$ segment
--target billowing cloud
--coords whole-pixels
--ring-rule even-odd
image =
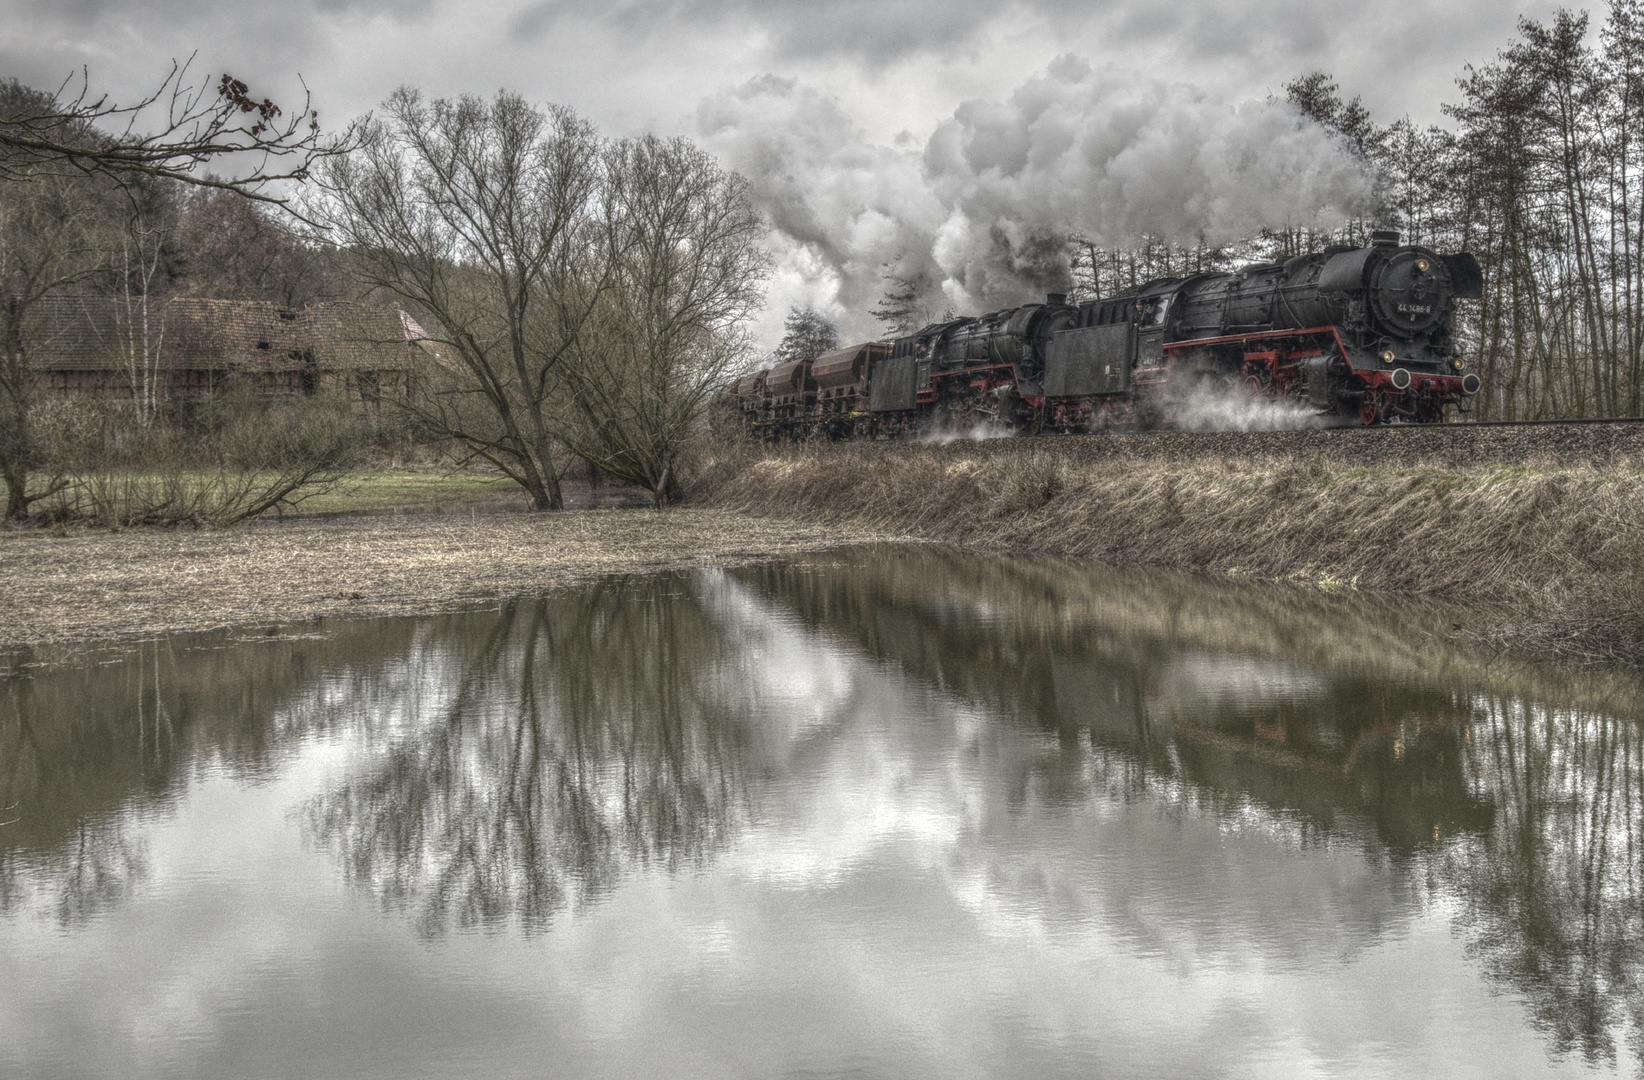
[[[1134,150],[1088,178],[1105,192],[1123,188],[1127,167],[1156,182],[1161,174],[1144,166],[1202,138],[1253,177],[1240,157],[1275,119],[1261,105],[1293,77],[1315,69],[1330,72],[1382,122],[1410,112],[1418,122],[1439,122],[1465,64],[1486,62],[1514,37],[1517,16],[1547,20],[1558,0],[1525,0],[1509,8],[1488,0],[1372,0],[1344,9],[1305,0],[1019,0],[1005,5],[958,0],[452,0],[295,0],[278,6],[239,0],[9,0],[0,74],[47,88],[87,67],[93,92],[129,102],[155,89],[171,59],[198,54],[193,73],[206,81],[227,70],[291,109],[310,87],[323,124],[332,129],[378,105],[397,85],[414,84],[431,97],[511,89],[534,101],[567,104],[612,135],[712,130],[727,162],[748,144],[795,161],[777,246],[780,262],[764,338],[793,301],[833,310],[864,336],[878,329],[870,316],[883,262],[932,282],[930,307],[984,306],[1034,292],[1055,275],[1039,220],[1016,207],[1051,179],[1076,180],[1077,156],[1122,133],[1125,116],[1101,112],[1112,101],[1149,116],[1196,114],[1177,129],[1182,145],[1139,131]],[[1231,221],[1254,209],[1248,185],[1173,215],[1160,206],[1190,182],[1183,178],[1174,190],[1126,191],[1131,218],[1192,216]],[[1074,117],[1085,141],[1048,165],[1057,126]],[[1013,146],[1032,151],[1026,170],[975,165]],[[1094,58],[1102,74],[1081,75],[1047,65],[1064,53]],[[1219,168],[1208,148],[1193,177]],[[952,145],[926,147],[938,124]],[[748,167],[761,185],[779,176]],[[951,169],[931,173],[938,152]],[[691,106],[707,96],[709,119]]]
[[[1065,238],[1076,232],[1106,244],[1123,244],[1149,234],[1180,242],[1231,240],[1269,226],[1334,224],[1368,204],[1370,179],[1326,132],[1280,102],[1231,103],[1185,83],[1144,80],[1065,55],[1002,100],[968,100],[938,125],[922,147],[873,145],[835,100],[794,80],[765,76],[705,99],[697,112],[698,135],[732,167],[748,175],[774,226],[779,267],[772,307],[795,303],[829,311],[854,333],[874,332],[866,313],[883,291],[886,272],[928,281],[931,305],[971,313],[1021,302],[1068,285]]]
[[[950,215],[938,234],[936,260],[945,272],[944,289],[958,308],[1007,302],[1066,283],[1061,238],[1077,232],[1106,245],[1125,244],[1149,233],[1179,243],[1228,241],[1270,225],[1331,224],[1364,207],[1370,193],[1370,179],[1321,127],[1304,121],[1285,105],[1265,102],[1229,104],[1186,84],[1139,80],[1110,70],[1098,73],[1079,57],[1063,56],[1003,101],[968,101],[938,127],[924,151],[925,174]]]
[[[793,75],[851,102],[859,117],[882,136],[907,126],[923,132],[958,99],[1016,85],[1061,52],[1091,56],[1166,79],[1185,77],[1235,99],[1281,92],[1283,81],[1312,69],[1329,70],[1385,120],[1411,110],[1419,120],[1436,120],[1466,62],[1485,62],[1512,38],[1518,15],[1546,20],[1559,6],[1556,0],[1525,0],[1509,8],[1489,0],[1371,0],[1343,9],[1306,0],[1020,0],[1006,5],[965,0],[467,0],[303,0],[273,5],[240,0],[8,0],[0,75],[51,86],[86,64],[97,88],[125,101],[153,87],[168,58],[199,54],[202,71],[228,70],[289,99],[295,71],[306,76],[324,116],[339,121],[371,108],[401,83],[414,83],[434,95],[514,89],[533,99],[566,103],[617,133],[668,128],[681,119],[680,104],[767,70]]]
[[[789,306],[811,307],[830,316],[847,331],[869,336],[875,332],[868,311],[879,297],[886,270],[912,275],[936,270],[931,260],[931,239],[948,212],[925,178],[917,143],[900,147],[874,144],[833,98],[794,80],[765,75],[702,100],[696,115],[697,135],[731,167],[751,178],[755,196],[772,221],[777,269],[766,320],[778,328]]]

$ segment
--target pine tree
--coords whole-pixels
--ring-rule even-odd
[[[922,302],[924,297],[932,291],[928,277],[923,273],[906,276],[889,271],[892,264],[886,264],[884,277],[886,285],[879,305],[871,310],[871,314],[884,325],[888,335],[894,336],[912,333],[933,320],[933,311]],[[940,322],[953,318],[951,311],[942,316]]]
[[[839,347],[837,328],[824,316],[812,309],[793,307],[784,322],[785,335],[773,354],[774,361],[783,363],[814,358]]]

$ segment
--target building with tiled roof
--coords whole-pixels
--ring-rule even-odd
[[[404,386],[421,364],[438,357],[436,348],[413,318],[401,311],[341,300],[288,310],[268,302],[180,298],[150,304],[146,339],[160,398],[188,398],[221,389],[240,379],[270,392],[311,393],[321,390],[345,390],[370,404],[385,391]],[[130,310],[109,296],[57,296],[43,298],[32,308],[25,331],[31,367],[42,376],[45,388],[58,395],[120,396],[131,393],[133,353],[141,357],[143,336]]]

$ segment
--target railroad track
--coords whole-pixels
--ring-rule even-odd
[[[1585,418],[1511,421],[1474,421],[1421,424],[1392,424],[1368,426],[1356,425],[1322,425],[1317,427],[1190,430],[1159,428],[1143,431],[1126,431],[1088,432],[1079,434],[1114,435],[1180,435],[1277,434],[1293,432],[1336,431],[1347,433],[1404,432],[1487,428],[1524,428],[1630,426],[1644,424],[1644,417],[1622,417],[1618,418]],[[1028,438],[1060,438],[1065,436],[1054,433],[1043,433]]]
[[[1228,447],[1233,453],[1277,451],[1286,446],[1322,448],[1334,440],[1334,433],[1353,443],[1356,437],[1389,453],[1398,444],[1417,450],[1427,444],[1417,432],[1439,435],[1440,444],[1461,448],[1473,441],[1461,433],[1469,429],[1477,430],[1481,451],[1487,445],[1497,448],[1486,453],[1516,453],[1511,444],[1501,442],[1507,428],[1544,433],[1526,441],[1526,452],[1581,456],[1590,452],[1607,458],[1618,453],[1644,458],[1644,448],[1637,445],[1644,440],[1644,417],[1551,420],[1496,421],[1360,426],[1196,431],[1162,428],[1143,431],[1110,431],[1073,434],[1049,433],[985,439],[986,443],[1050,446],[1058,442],[1071,446],[1085,439],[1112,437],[1122,441],[1108,444],[1116,449],[1127,444],[1137,452],[1150,453],[1149,446],[1189,448],[1201,442],[1212,447],[1219,440],[1239,440]],[[1332,437],[1321,442],[1299,437],[1330,430]],[[941,440],[941,442],[977,446],[968,439]],[[1554,445],[1543,446],[1546,440],[1569,445],[1561,449]],[[1559,428],[1568,432],[1568,436],[1558,436]]]
[[[1362,431],[1385,430],[1417,430],[1439,428],[1453,429],[1458,428],[1484,428],[1612,425],[1623,426],[1644,423],[1644,417],[1621,417],[1617,418],[1582,418],[1545,420],[1448,422],[1436,424],[1412,424],[1386,425],[1375,427],[1358,427],[1351,429]]]

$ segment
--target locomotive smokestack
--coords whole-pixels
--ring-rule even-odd
[[[1396,246],[1400,243],[1401,235],[1398,230],[1376,230],[1371,233],[1371,246]]]
[[[1063,293],[1046,293],[1046,306],[1065,306],[1067,301],[1067,294]]]

